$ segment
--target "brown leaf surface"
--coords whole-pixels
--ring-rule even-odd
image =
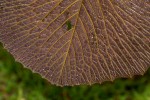
[[[139,75],[143,74],[147,70],[150,65],[150,0],[0,0],[0,40],[4,45],[4,46],[15,58],[18,61],[25,65],[26,67],[39,74],[53,84],[59,85],[61,86],[100,83],[106,81],[111,81],[119,77],[131,77],[134,75]]]

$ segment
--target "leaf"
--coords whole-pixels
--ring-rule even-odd
[[[122,77],[131,77],[134,75],[143,75],[145,71],[149,68],[150,64],[150,0],[0,0],[0,40],[4,45],[4,46],[15,58],[15,59],[23,64],[34,72],[39,73],[42,77],[46,79],[53,84],[61,86],[65,86],[85,84],[89,84],[100,83],[106,81],[112,81],[117,78]]]

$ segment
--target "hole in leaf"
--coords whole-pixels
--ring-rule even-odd
[[[67,21],[66,23],[67,27],[67,30],[70,30],[72,27],[71,21]]]

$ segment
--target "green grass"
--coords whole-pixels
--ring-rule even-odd
[[[91,86],[81,85],[83,86],[65,87],[60,87],[53,85],[52,85],[48,82],[40,77],[40,75],[36,74],[34,74],[29,70],[23,67],[21,64],[14,61],[13,57],[0,46],[0,100],[150,100],[150,79],[149,81],[150,74],[150,70],[148,70],[146,74],[143,76],[137,76],[132,79],[118,79],[113,82],[106,82],[102,84],[101,85],[97,84]]]

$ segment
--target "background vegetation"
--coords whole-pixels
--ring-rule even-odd
[[[45,80],[41,78],[39,74],[34,74],[29,70],[23,67],[20,63],[16,63],[11,55],[2,48],[2,45],[0,45],[0,100],[150,100],[150,79],[149,81],[150,75],[150,70],[146,71],[148,72],[143,76],[137,76],[132,79],[120,79],[116,80],[113,82],[106,82],[102,84],[101,85],[97,84],[90,86],[86,86],[64,87],[58,87],[54,85],[52,85]]]

